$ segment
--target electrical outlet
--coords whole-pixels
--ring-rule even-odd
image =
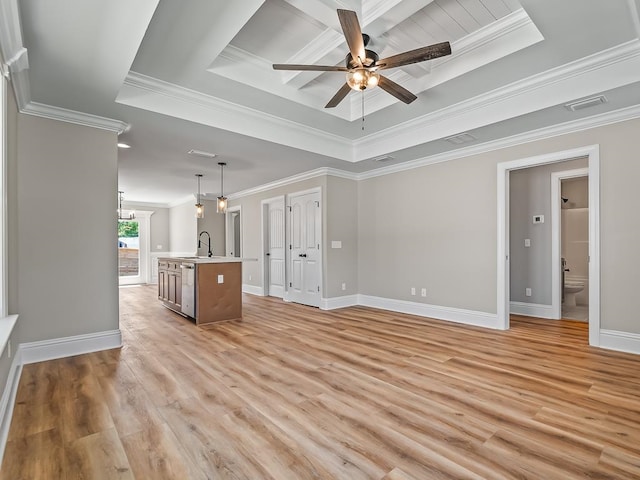
[[[532,289],[530,288],[526,288],[525,290],[525,294],[527,297],[531,297],[532,295]]]
[[[422,288],[421,291],[421,295],[422,297],[426,297],[427,296],[427,292],[426,288]]]
[[[223,284],[224,282],[224,275],[220,274],[217,277],[217,283],[219,284]]]
[[[525,239],[524,242],[524,246],[526,247],[530,247],[531,245],[531,240],[529,239]]]
[[[416,295],[416,289],[415,287],[411,287],[411,295],[414,296]]]
[[[343,282],[341,286],[342,290],[345,291],[346,289],[346,283]]]

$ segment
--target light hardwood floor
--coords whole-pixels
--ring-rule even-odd
[[[365,308],[351,308],[328,312],[267,298],[245,296],[244,319],[202,329],[160,306],[153,287],[121,288],[121,325],[124,348],[24,366],[12,425],[0,476],[1,480],[36,479],[297,479],[530,479],[640,478],[640,357],[588,347],[586,323],[513,318],[509,332],[492,331]]]

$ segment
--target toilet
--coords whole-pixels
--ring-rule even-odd
[[[576,307],[576,294],[580,292],[584,289],[584,282],[568,280],[565,280],[564,287],[564,305],[571,307]]]

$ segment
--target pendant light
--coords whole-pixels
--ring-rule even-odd
[[[223,190],[224,184],[223,180],[223,176],[224,166],[226,166],[226,162],[218,162],[221,168],[221,186],[220,195],[217,199],[217,213],[226,213],[227,209],[227,199],[224,195]]]
[[[200,196],[201,195],[200,186],[201,179],[203,176],[203,174],[194,174],[197,178],[197,203],[195,204],[196,210],[195,216],[200,219],[205,217],[204,216],[204,207],[201,203]]]
[[[128,221],[131,220],[135,219],[135,213],[131,212],[127,215],[123,214],[122,204],[123,198],[123,191],[118,191],[118,199],[119,201],[117,213],[118,213],[118,220]]]

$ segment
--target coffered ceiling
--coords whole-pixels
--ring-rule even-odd
[[[228,194],[320,168],[338,169],[355,178],[441,160],[503,144],[640,115],[640,24],[637,0],[584,1],[576,0],[245,0],[238,2],[203,0],[113,0],[105,3],[79,0],[0,0],[0,50],[14,81],[21,111],[121,131],[120,139],[133,147],[119,152],[119,183],[128,200],[165,204],[183,201],[194,193],[194,173],[204,173],[203,190],[216,194],[219,183],[218,161],[226,161],[225,182]],[[323,108],[345,81],[343,72],[273,71],[272,63],[343,65],[348,50],[336,12],[337,8],[356,10],[363,32],[372,37],[368,47],[383,57],[449,40],[453,55],[389,70],[387,76],[419,97],[408,106],[379,88],[352,93],[334,109]],[[567,103],[602,95],[606,102],[572,112]],[[215,160],[187,155],[190,148],[218,154]],[[384,162],[372,160],[382,156],[391,158]]]

